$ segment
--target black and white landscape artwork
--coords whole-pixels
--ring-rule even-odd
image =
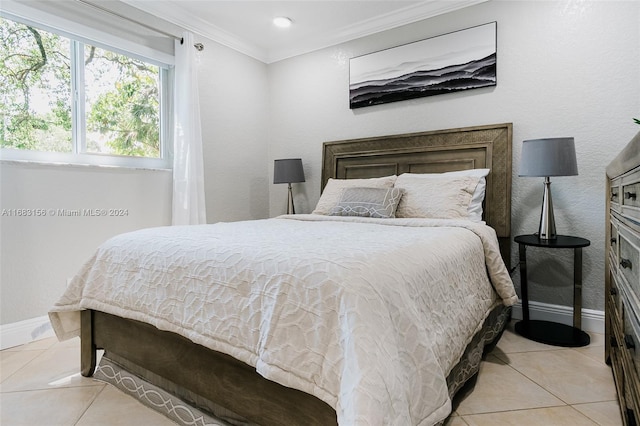
[[[350,86],[349,90],[350,108],[357,108],[490,86],[495,86],[497,82],[496,71],[496,22],[482,25],[358,57],[350,59]]]

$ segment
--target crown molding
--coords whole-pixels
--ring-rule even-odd
[[[121,0],[121,1],[178,26],[185,30],[207,38],[239,52],[254,58],[262,62],[267,63],[268,59],[267,54],[264,50],[235,34],[230,33],[197,16],[195,16],[175,7],[168,7],[167,2],[161,1],[156,1],[142,2],[134,0]],[[168,11],[171,15],[167,16]]]
[[[464,8],[489,1],[489,0],[432,0],[396,10],[392,12],[362,21],[331,34],[324,34],[301,40],[290,46],[270,50],[267,54],[267,63],[275,62],[363,37],[413,23]]]
[[[361,21],[337,31],[320,34],[295,41],[283,48],[265,49],[260,47],[236,34],[230,33],[197,16],[189,14],[177,8],[168,8],[168,3],[162,1],[144,2],[132,0],[120,0],[125,3],[179,26],[184,29],[217,42],[223,45],[267,64],[293,57],[405,25],[485,2],[490,0],[432,0],[398,9],[392,12],[373,18]],[[171,12],[171,16],[167,16],[167,12]]]

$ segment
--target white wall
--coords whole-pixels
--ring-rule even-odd
[[[90,256],[98,245],[113,235],[142,228],[169,224],[171,219],[171,171],[160,171],[82,166],[44,165],[1,162],[0,167],[0,209],[8,209],[0,218],[1,237],[0,242],[1,269],[0,274],[0,324],[8,324],[46,315],[48,310],[64,291],[67,282]],[[58,209],[67,210],[102,209],[123,209],[127,212],[122,216],[68,216],[62,216]],[[28,217],[12,215],[11,209],[46,209],[46,216]]]
[[[604,310],[604,170],[609,161],[640,129],[631,119],[640,115],[640,2],[570,1],[547,2],[519,1],[493,1],[337,46],[269,65],[269,83],[271,99],[269,166],[274,158],[299,156],[303,158],[307,182],[296,186],[297,212],[310,212],[319,198],[322,142],[360,137],[441,129],[506,122],[513,122],[513,150],[512,235],[531,233],[537,229],[541,202],[542,179],[517,177],[522,139],[562,136],[575,136],[580,176],[553,178],[554,204],[558,233],[586,237],[593,243],[584,252],[583,307]],[[352,110],[348,106],[348,58],[497,20],[498,42],[498,84],[494,87]],[[535,301],[572,306],[571,252],[566,250],[552,252],[529,249],[530,298]],[[285,189],[273,184],[270,188],[270,207],[272,216],[284,212]],[[515,246],[511,262],[517,262]]]
[[[269,183],[267,176],[268,120],[269,116],[268,107],[267,66],[263,63],[209,40],[201,39],[206,49],[198,53],[199,63],[199,86],[205,174],[205,194],[208,222],[260,219],[268,216]]]

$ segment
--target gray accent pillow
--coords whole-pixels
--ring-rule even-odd
[[[327,183],[315,208],[312,214],[328,215],[333,207],[338,203],[343,190],[346,188],[360,187],[383,188],[392,188],[397,177],[398,176],[393,175],[379,178],[355,179],[336,179],[330,178]]]
[[[351,187],[343,190],[338,203],[330,210],[329,215],[338,216],[354,216],[378,218],[395,218],[395,213],[403,193],[403,190],[399,188],[380,188],[358,187]]]

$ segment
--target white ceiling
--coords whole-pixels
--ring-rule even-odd
[[[179,26],[185,29],[223,44],[266,63],[270,63],[431,17],[489,0],[362,0],[358,1],[344,0],[253,1],[193,0],[121,0],[128,4]],[[285,16],[293,19],[293,25],[286,30],[273,26],[272,19],[277,16]]]

